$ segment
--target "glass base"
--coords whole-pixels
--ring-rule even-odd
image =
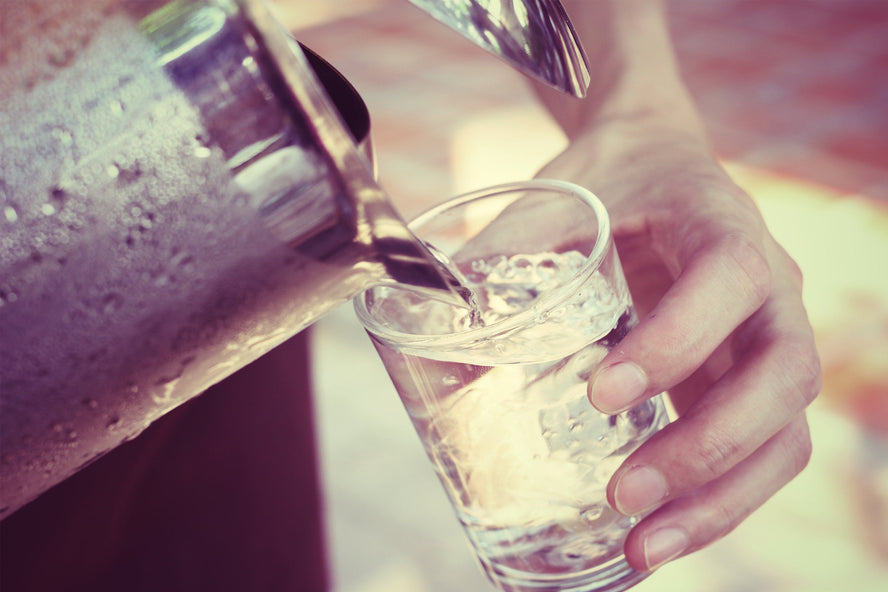
[[[545,575],[514,572],[510,574],[498,573],[491,569],[485,571],[498,589],[504,592],[618,592],[627,590],[645,579],[650,573],[634,571],[625,560],[621,558],[595,568],[578,573],[557,575]]]

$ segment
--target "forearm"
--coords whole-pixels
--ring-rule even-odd
[[[632,117],[657,119],[670,122],[703,138],[705,134],[692,100],[680,76],[667,26],[662,0],[564,0],[563,4],[568,12],[589,58],[591,66],[591,82],[586,98],[579,100],[538,84],[535,89],[540,99],[569,137],[573,138],[606,119]]]

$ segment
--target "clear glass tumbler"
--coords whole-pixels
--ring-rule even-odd
[[[394,384],[484,571],[499,589],[510,592],[570,591],[579,592],[626,590],[646,576],[631,569],[622,554],[625,536],[636,520],[616,513],[606,503],[605,488],[614,471],[635,448],[668,422],[661,395],[615,417],[598,412],[587,399],[587,382],[599,363],[637,321],[610,232],[608,216],[601,202],[586,189],[559,181],[538,180],[497,186],[457,197],[421,215],[409,226],[472,291],[466,309],[429,299],[395,285],[372,288],[356,299],[356,310]]]

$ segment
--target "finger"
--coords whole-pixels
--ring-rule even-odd
[[[762,251],[750,240],[738,234],[723,236],[697,253],[653,311],[605,358],[590,383],[589,396],[592,404],[602,412],[615,413],[628,409],[650,396],[666,389],[690,376],[736,328],[762,305],[771,290],[771,277],[769,265]]]
[[[805,314],[784,311],[778,316],[772,309],[780,307],[775,302],[756,314],[768,318],[772,324],[767,331],[760,331],[757,338],[747,344],[748,350],[684,415],[655,435],[632,454],[614,475],[608,488],[608,499],[617,510],[628,515],[640,514],[665,501],[682,495],[723,475],[756,450],[810,404],[820,390],[820,367],[810,327],[797,319]]]
[[[811,443],[807,423],[803,414],[797,417],[755,452],[723,476],[690,494],[665,504],[640,522],[629,534],[625,543],[625,551],[628,562],[635,570],[652,571],[669,561],[707,546],[730,532],[805,467],[810,457]]]

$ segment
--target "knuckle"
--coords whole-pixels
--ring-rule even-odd
[[[703,481],[710,481],[722,475],[735,464],[742,451],[740,445],[732,439],[712,432],[700,435],[696,448],[692,465]]]
[[[765,253],[748,235],[739,233],[731,233],[722,238],[720,248],[736,265],[739,270],[743,273],[740,288],[746,291],[757,304],[763,304],[770,294],[772,286],[772,274],[769,262]]]
[[[783,375],[789,384],[789,392],[791,397],[787,402],[797,408],[803,408],[811,404],[820,392],[822,385],[822,374],[819,357],[815,347],[809,338],[785,337],[782,341],[777,361]]]

